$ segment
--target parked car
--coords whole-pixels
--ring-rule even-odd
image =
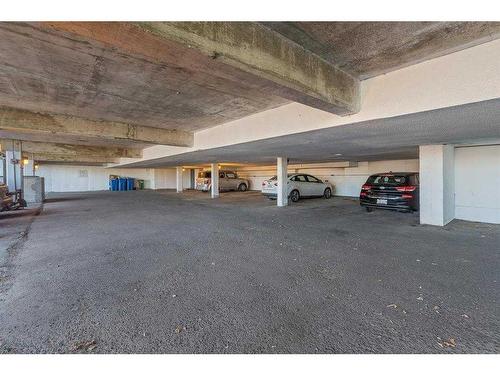
[[[240,178],[237,175],[234,171],[225,170],[221,170],[219,173],[219,191],[229,191],[233,190],[238,191],[244,191],[248,190],[249,186],[248,180]],[[201,171],[198,175],[196,182],[196,189],[206,192],[210,191],[211,187],[211,171]]]
[[[389,173],[375,174],[369,177],[361,189],[360,196],[360,205],[366,207],[366,211],[370,211],[374,208],[378,208],[397,210],[410,212],[419,210],[419,177],[418,173],[399,172],[391,172]]]
[[[287,186],[289,199],[293,202],[297,202],[301,197],[323,197],[327,199],[331,198],[334,189],[332,184],[327,181],[323,181],[318,178],[308,174],[297,173],[295,174],[288,174]],[[262,194],[271,199],[277,199],[277,186],[278,184],[276,175],[270,179],[263,182],[262,185]]]

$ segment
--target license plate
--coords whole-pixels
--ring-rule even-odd
[[[387,199],[377,199],[377,204],[381,204],[386,205],[387,203]]]

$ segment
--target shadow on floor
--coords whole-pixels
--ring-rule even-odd
[[[31,208],[23,209],[12,211],[5,211],[0,213],[0,220],[7,219],[24,217],[31,216],[36,213],[39,209],[39,207],[34,207],[36,208]]]
[[[76,197],[62,197],[46,198],[44,202],[45,204],[50,203],[55,203],[69,201],[85,200],[87,198],[83,197],[78,197],[74,196]]]

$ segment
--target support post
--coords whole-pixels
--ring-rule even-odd
[[[218,163],[211,163],[211,198],[215,198],[219,197],[219,167]]]
[[[6,177],[6,156],[4,156],[0,155],[1,171],[2,181],[0,181],[4,184],[8,183],[7,182]]]
[[[21,164],[22,162],[22,153],[21,142],[17,141],[12,141],[12,145],[5,151],[6,159],[6,170],[5,168],[6,183],[10,192],[14,192],[17,190],[23,190],[23,169]]]
[[[177,193],[181,193],[183,190],[183,168],[181,167],[176,167],[176,187]]]
[[[282,207],[288,205],[288,176],[287,172],[288,166],[288,161],[286,157],[277,157],[277,179],[278,183],[277,190],[277,206]]]
[[[427,145],[419,147],[420,161],[420,171],[419,175],[420,183],[420,223],[441,226],[445,225],[455,218],[454,153],[454,147],[451,145]]]
[[[33,154],[28,154],[28,163],[25,165],[23,165],[23,175],[26,176],[35,176],[35,162],[33,156]]]

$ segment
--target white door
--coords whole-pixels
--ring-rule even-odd
[[[313,196],[323,196],[325,187],[322,181],[321,181],[315,177],[310,175],[306,175],[306,177],[309,183],[309,187],[310,195]]]
[[[293,177],[292,176],[293,186],[299,190],[300,196],[309,196],[310,194],[309,188],[309,184],[306,179],[305,175],[297,175]]]

